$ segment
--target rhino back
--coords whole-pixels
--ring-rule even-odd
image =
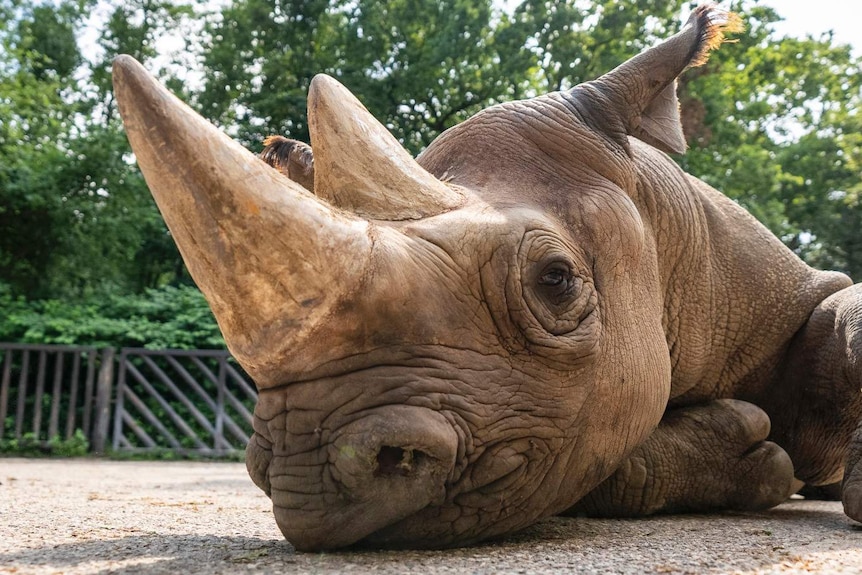
[[[671,406],[692,404],[715,398],[749,396],[776,380],[776,372],[791,339],[823,299],[853,282],[844,274],[816,270],[807,265],[764,226],[736,203],[704,182],[682,171],[667,156],[648,145],[632,139],[632,149],[637,168],[638,194],[636,201],[646,224],[652,228],[658,254],[659,272],[664,294],[664,324],[672,366]]]

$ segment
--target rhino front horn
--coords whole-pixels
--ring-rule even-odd
[[[341,84],[333,78],[322,74],[315,77],[310,85],[308,105],[308,120],[315,165],[315,194],[338,206],[364,217],[390,221],[425,218],[448,211],[462,204],[465,198],[457,188],[448,186],[421,167],[382,124]]]
[[[353,289],[368,266],[372,245],[368,221],[337,210],[265,164],[177,99],[149,75],[139,63],[129,56],[119,56],[113,63],[114,90],[127,135],[142,172],[192,276],[209,301],[230,350],[261,388],[278,384],[284,354],[312,331],[349,289]]]

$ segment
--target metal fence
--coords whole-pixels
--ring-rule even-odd
[[[168,450],[183,454],[220,455],[235,453],[244,449],[252,432],[252,413],[257,397],[253,384],[225,350],[156,350],[124,348],[117,353],[111,348],[0,343],[0,438],[20,440],[26,438],[46,444],[55,439],[68,440],[80,429],[94,452],[102,453],[109,444],[116,451],[139,452]]]
[[[244,450],[252,430],[252,410],[258,394],[226,351],[190,350],[154,350],[125,348],[121,350],[114,417],[113,450],[135,451],[168,449],[178,452],[195,452],[208,455],[219,455]]]
[[[1,343],[2,369],[0,377],[0,423],[4,436],[18,440],[27,437],[46,440],[53,438],[70,439],[79,428],[96,449],[104,448],[108,426],[109,394],[113,351],[83,346],[53,346]]]

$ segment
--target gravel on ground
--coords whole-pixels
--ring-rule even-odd
[[[862,527],[843,515],[840,503],[794,500],[767,512],[669,516],[630,520],[552,517],[512,537],[474,547],[436,551],[355,551],[328,553],[297,553],[281,535],[275,523],[268,498],[252,484],[242,463],[194,462],[136,462],[93,459],[48,460],[0,458],[0,574],[94,574],[121,573],[164,574],[305,573],[423,573],[438,574],[628,573],[755,574],[778,573],[862,573]]]

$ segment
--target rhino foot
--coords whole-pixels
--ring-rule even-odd
[[[842,494],[842,500],[844,507],[844,511],[847,516],[856,521],[862,522],[862,482],[857,482],[856,484],[845,487]]]
[[[862,522],[862,421],[858,427],[851,441],[842,487],[842,498],[845,514],[852,519]]]
[[[805,485],[797,492],[807,500],[832,501],[842,501],[842,482],[836,482],[823,485]]]
[[[574,507],[570,512],[598,516],[639,516],[657,513],[694,512],[723,509],[756,510],[772,507],[785,501],[798,486],[793,477],[793,465],[787,453],[776,444],[765,440],[770,431],[769,417],[753,404],[736,400],[718,400],[705,405],[671,410],[647,441],[634,452],[615,473]]]

